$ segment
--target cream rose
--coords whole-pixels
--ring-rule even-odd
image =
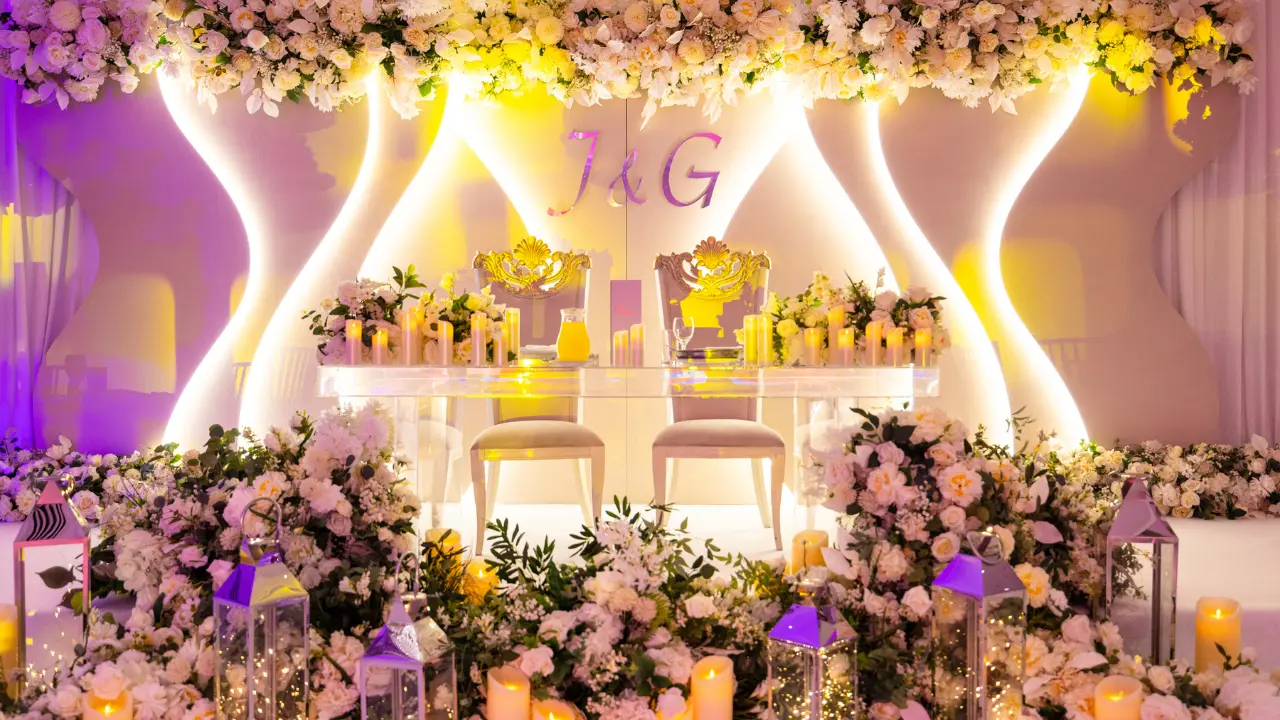
[[[947,532],[936,537],[932,543],[931,550],[933,557],[940,562],[946,562],[952,559],[959,553],[960,547],[960,539],[955,533]]]
[[[59,0],[50,7],[48,14],[49,21],[54,27],[63,32],[72,32],[79,27],[82,18],[80,6],[71,0]]]
[[[233,11],[230,16],[230,23],[234,29],[245,34],[255,26],[257,19],[256,15],[251,10],[246,7],[240,7]]]
[[[789,338],[795,335],[799,332],[799,325],[792,319],[788,318],[781,321],[777,324],[776,329],[779,336],[783,338]]]
[[[556,45],[560,42],[564,35],[564,25],[558,18],[552,17],[545,17],[537,21],[534,27],[534,34],[537,40],[544,45]]]

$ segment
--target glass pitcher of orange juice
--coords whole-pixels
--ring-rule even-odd
[[[561,310],[562,319],[557,340],[557,359],[566,362],[584,362],[588,360],[590,353],[590,343],[585,321],[585,308],[568,308]]]

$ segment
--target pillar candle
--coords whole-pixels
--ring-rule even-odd
[[[1220,645],[1233,659],[1240,655],[1241,645],[1241,627],[1240,604],[1235,600],[1219,597],[1203,597],[1198,600],[1196,607],[1196,629],[1195,662],[1196,672],[1203,672],[1211,668],[1221,668],[1225,659],[1215,646]]]
[[[1140,720],[1140,710],[1143,699],[1143,686],[1139,680],[1128,676],[1112,675],[1100,681],[1095,688],[1094,699],[1094,716],[1096,720]]]
[[[86,693],[82,696],[82,720],[131,720],[133,716],[133,710],[131,697],[128,691],[124,690],[115,698],[100,698],[91,691]]]
[[[817,530],[804,530],[799,532],[793,537],[792,548],[791,572],[794,573],[808,567],[821,567],[826,565],[821,549],[830,545],[828,532]]]
[[[528,677],[517,668],[509,665],[490,669],[487,675],[487,710],[485,714],[488,720],[530,720],[530,682]]]
[[[517,361],[520,356],[521,332],[521,314],[519,308],[508,307],[504,314],[504,321],[509,350],[513,352]]]
[[[723,656],[708,656],[697,662],[693,668],[691,680],[691,703],[694,717],[698,720],[731,720],[733,715],[734,679],[734,672],[732,660]]]
[[[803,332],[803,365],[812,367],[822,366],[822,345],[823,341],[822,330],[819,328],[806,328]]]
[[[828,330],[831,335],[835,335],[836,331],[845,327],[845,320],[846,316],[845,307],[843,304],[832,308],[828,311],[827,317],[828,321]]]
[[[495,367],[504,367],[508,365],[508,345],[504,325],[495,323],[493,329],[493,335],[494,352],[493,359]]]
[[[856,329],[849,327],[845,327],[838,330],[836,358],[838,356],[838,364],[845,367],[849,367],[855,365],[856,345]]]
[[[399,358],[402,365],[413,365],[421,363],[421,342],[417,312],[404,307],[400,312],[399,323]]]
[[[889,330],[886,337],[887,359],[887,364],[897,368],[905,365],[905,348],[904,344],[905,334],[905,328],[894,328]]]
[[[363,324],[361,320],[355,319],[350,319],[346,321],[345,331],[347,354],[347,365],[358,365],[362,364],[363,351]]]
[[[0,607],[0,674],[7,678],[9,672],[15,669],[17,665],[18,636],[17,627],[17,606],[3,603]],[[16,684],[10,683],[8,688],[11,692],[16,690]]]
[[[439,357],[439,364],[443,366],[448,366],[452,364],[454,356],[454,346],[453,342],[454,334],[452,323],[442,320],[437,320],[437,327],[438,331],[437,346]]]
[[[750,368],[759,364],[760,348],[758,336],[761,316],[753,314],[744,316],[743,323],[743,363]]]
[[[559,699],[549,699],[532,702],[532,720],[577,720],[580,712],[572,705]]]
[[[488,328],[487,317],[484,313],[476,312],[471,315],[471,365],[475,367],[485,367],[488,363]]]
[[[774,340],[774,328],[772,317],[766,314],[760,316],[758,338],[760,344],[759,357],[759,361],[762,366],[773,366],[775,355],[773,346]]]
[[[629,330],[620,330],[613,333],[612,354],[612,365],[615,367],[624,367],[629,365],[631,352],[630,347],[630,334]]]
[[[933,362],[932,355],[932,347],[933,343],[932,330],[928,328],[922,328],[915,331],[914,343],[915,347],[915,364],[920,367],[931,367]]]
[[[866,349],[866,364],[873,367],[880,366],[882,363],[883,322],[879,321],[872,321],[867,324],[865,341]]]
[[[388,345],[388,331],[384,328],[375,328],[372,334],[372,351],[371,356],[373,365],[385,365],[389,363],[390,355]]]
[[[461,541],[460,534],[455,530],[444,528],[433,528],[428,530],[425,536],[426,541],[435,544],[443,550],[451,552],[455,551],[461,548]]]
[[[644,367],[644,352],[645,336],[643,324],[633,324],[629,330],[629,344],[631,356],[631,365],[635,367]]]
[[[485,560],[478,558],[474,558],[467,564],[465,581],[470,587],[472,591],[467,593],[475,604],[480,604],[484,599],[498,584],[500,579]]]

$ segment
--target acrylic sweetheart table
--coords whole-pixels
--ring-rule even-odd
[[[568,399],[661,399],[702,398],[791,399],[795,406],[795,449],[802,466],[819,433],[848,424],[849,408],[903,407],[918,398],[937,397],[940,375],[936,368],[894,367],[785,367],[751,368],[725,364],[660,367],[536,366],[496,367],[446,366],[322,366],[318,368],[318,394],[350,405],[374,399],[392,408],[398,452],[415,461],[410,471],[422,499],[431,505],[431,523],[438,522],[450,463],[463,452],[462,435],[456,420],[458,401],[465,399],[505,400]],[[802,497],[801,481],[792,490]]]

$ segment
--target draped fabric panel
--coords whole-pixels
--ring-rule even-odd
[[[1255,433],[1274,441],[1280,438],[1280,47],[1280,5],[1268,0],[1251,4],[1257,26],[1250,42],[1258,81],[1253,93],[1244,98],[1241,123],[1232,145],[1175,195],[1157,228],[1155,247],[1157,275],[1173,303],[1199,336],[1216,366],[1221,392],[1221,442],[1243,442]],[[1140,171],[1135,171],[1135,181],[1141,181]]]
[[[0,429],[13,428],[19,440],[30,447],[39,437],[36,396],[38,379],[46,383],[66,383],[72,380],[51,372],[42,377],[39,371],[49,348],[91,287],[97,268],[97,243],[91,226],[74,197],[60,182],[24,156],[17,143],[15,110],[20,97],[13,81],[0,81],[0,319]]]

